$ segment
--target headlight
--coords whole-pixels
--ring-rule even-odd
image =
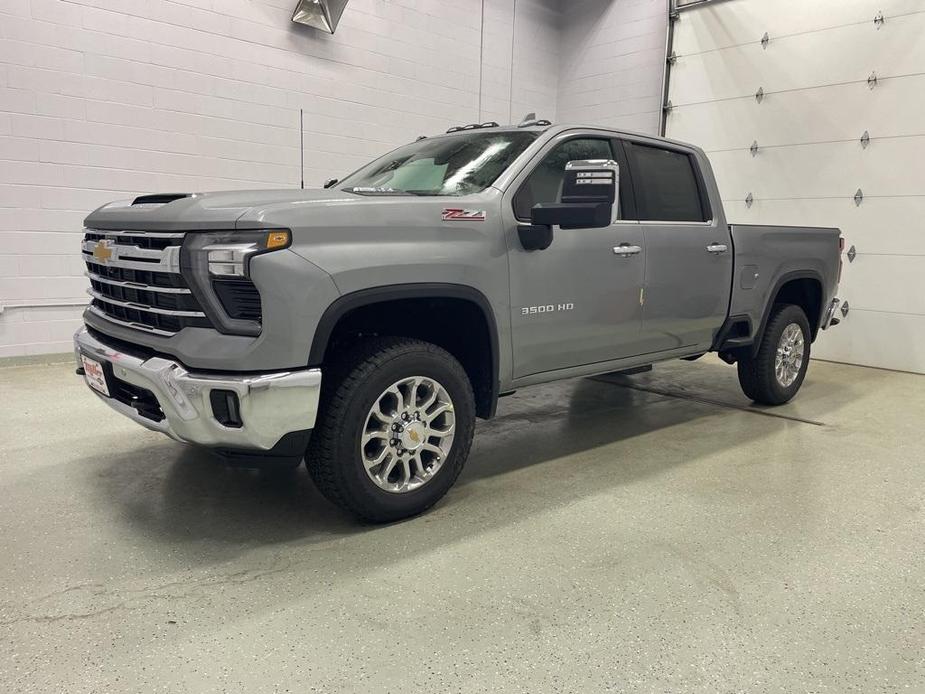
[[[249,262],[251,257],[264,252],[285,248],[290,245],[291,238],[288,230],[276,230],[262,231],[244,231],[195,234],[189,250],[204,254],[209,274],[216,277],[237,277],[244,278],[249,276]]]
[[[223,333],[250,335],[257,335],[261,331],[259,294],[250,279],[250,263],[255,256],[289,247],[291,240],[290,231],[276,229],[206,232],[195,232],[187,234],[181,250],[181,271],[187,283],[213,325]],[[250,312],[256,312],[256,317],[249,316],[244,312],[229,309],[221,299],[229,294],[216,291],[230,288],[236,297],[243,292],[249,293],[246,299]]]

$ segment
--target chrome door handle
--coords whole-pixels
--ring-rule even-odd
[[[631,245],[627,243],[623,243],[613,248],[614,254],[626,258],[640,253],[642,249],[639,245]]]
[[[726,244],[716,243],[712,243],[706,247],[707,252],[718,255],[724,253],[728,250],[728,246]]]

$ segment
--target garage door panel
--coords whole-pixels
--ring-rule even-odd
[[[872,4],[869,0],[844,0],[835,7],[831,4],[812,0],[773,0],[773,12],[749,0],[732,0],[721,5],[682,13],[675,27],[675,43],[686,47],[688,52],[706,51],[733,46],[749,41],[759,42],[765,31],[773,41],[788,35],[825,30],[830,27],[856,23],[873,27],[873,17],[881,10],[888,22],[881,30],[887,29],[902,15],[923,11],[921,0],[886,0]]]
[[[668,136],[701,145],[710,155],[729,220],[734,223],[837,226],[857,254],[854,263],[845,262],[839,295],[853,307],[844,321],[815,345],[815,356],[851,363],[925,372],[925,199],[925,4],[920,0],[727,0],[684,11],[675,29],[673,49],[679,57],[670,74],[669,97],[675,107],[667,119]],[[878,31],[872,19],[882,9],[886,21]],[[766,30],[771,38],[766,50],[758,42]],[[873,70],[879,79],[871,90],[867,78]],[[866,130],[871,138],[866,149],[859,140]],[[857,189],[864,191],[860,206],[852,199]],[[756,157],[747,150],[753,141],[759,143]],[[765,93],[760,103],[753,96],[760,86]],[[744,203],[749,192],[754,197],[751,206]]]
[[[874,70],[882,77],[918,73],[925,62],[925,41],[918,40],[925,32],[925,12],[896,19],[887,30],[878,31],[871,25],[854,25],[828,31],[782,38],[765,51],[758,43],[692,55],[684,55],[678,47],[674,50],[681,56],[672,68],[670,97],[673,104],[684,104],[704,101],[704,95],[710,95],[711,99],[735,98],[755,93],[759,87],[768,92],[806,88],[827,84],[862,81]],[[895,50],[897,45],[903,45],[905,50]]]
[[[840,143],[792,146],[762,149],[755,158],[746,151],[716,152],[710,156],[720,189],[725,193],[738,190],[743,198],[750,191],[755,198],[851,197],[859,187],[866,196],[916,196],[925,193],[925,166],[910,164],[925,161],[925,136],[880,141],[866,150],[858,143]],[[897,161],[909,161],[909,166],[897,166]]]
[[[847,319],[838,326],[826,331],[812,347],[814,357],[833,361],[906,371],[925,372],[925,320],[924,316],[852,309]]]
[[[846,239],[846,249],[855,244],[858,253],[875,253],[893,255],[907,254],[925,256],[925,233],[920,233],[925,217],[925,197],[889,198],[867,198],[859,207],[850,199],[755,200],[750,208],[746,204],[744,198],[723,200],[729,223],[838,227]],[[924,277],[920,282],[920,292],[925,284]]]
[[[909,256],[869,255],[859,254],[854,261],[844,268],[840,289],[842,296],[850,297],[850,304],[853,308],[891,312],[910,313],[925,315],[925,292],[923,288],[925,273],[925,256]]]
[[[850,84],[769,95],[759,104],[752,98],[703,103],[677,107],[668,116],[672,137],[694,143],[708,151],[736,148],[747,149],[756,139],[761,147],[800,142],[824,142],[838,140],[858,141],[863,133],[868,130],[873,141],[883,137],[925,134],[925,74],[899,79],[885,80],[873,91],[864,84]]]

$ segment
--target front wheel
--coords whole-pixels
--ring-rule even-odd
[[[432,344],[408,338],[378,338],[369,340],[335,366],[331,373],[333,385],[324,397],[321,412],[312,435],[306,460],[309,472],[322,493],[334,503],[367,520],[378,522],[392,521],[422,512],[444,496],[460,473],[468,455],[474,431],[475,411],[473,391],[465,370],[451,354]]]
[[[788,304],[778,304],[773,307],[764,332],[757,355],[740,358],[738,362],[738,376],[743,392],[755,402],[768,405],[779,405],[787,402],[795,396],[804,380],[810,356],[810,344],[811,336],[809,322],[802,308]]]

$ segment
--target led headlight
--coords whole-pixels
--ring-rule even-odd
[[[213,325],[223,333],[255,335],[260,334],[259,307],[259,296],[250,280],[250,268],[252,260],[259,255],[289,247],[292,239],[289,230],[246,230],[207,232],[195,232],[187,234],[181,252],[181,271],[187,283]],[[244,317],[248,312],[228,309],[223,303],[219,294],[227,299],[227,292],[223,294],[217,290],[229,288],[237,292],[246,291],[251,296],[246,300],[253,304],[249,312],[256,312],[256,318]]]
[[[273,230],[271,231],[248,231],[209,233],[203,235],[201,250],[205,254],[210,275],[220,277],[249,277],[248,268],[250,257],[260,253],[287,247],[291,244],[289,230]]]

